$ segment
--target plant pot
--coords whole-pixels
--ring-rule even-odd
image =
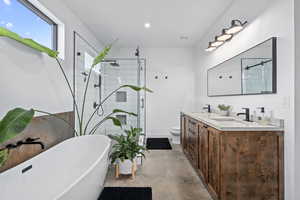
[[[229,116],[229,111],[226,111],[222,110],[218,112],[220,113],[219,114],[222,116]]]
[[[123,161],[119,161],[119,170],[120,174],[132,174],[132,170],[133,162],[130,160],[125,160],[122,162]]]

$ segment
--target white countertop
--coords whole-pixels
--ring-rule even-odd
[[[184,114],[204,123],[218,130],[223,131],[282,131],[284,130],[283,126],[267,125],[262,125],[256,122],[247,122],[235,117],[228,117],[219,115],[215,113],[199,113],[183,112]]]

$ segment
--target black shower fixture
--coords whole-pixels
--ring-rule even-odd
[[[114,67],[119,67],[120,66],[119,63],[117,63],[116,61],[109,64]]]
[[[221,35],[215,37],[215,40],[211,42],[209,42],[209,44],[207,48],[205,50],[209,52],[216,50],[216,49],[232,39],[234,35],[238,33],[242,30],[244,29],[244,27],[247,23],[247,21],[243,22],[239,20],[232,20],[231,22],[231,26],[228,28],[224,28],[222,31]]]
[[[139,57],[140,55],[139,47],[137,47],[135,54],[136,57]]]
[[[120,64],[115,60],[103,60],[102,63],[109,63],[111,66],[116,67],[120,67]]]

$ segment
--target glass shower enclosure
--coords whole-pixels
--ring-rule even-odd
[[[119,109],[135,113],[139,116],[136,117],[121,113],[114,115],[121,121],[123,128],[137,127],[143,129],[142,133],[145,135],[146,126],[145,122],[146,100],[145,91],[136,92],[128,88],[123,88],[119,90],[106,100],[105,99],[113,91],[122,85],[134,85],[144,87],[146,82],[145,78],[146,72],[146,59],[128,58],[107,58],[95,68],[92,73],[86,100],[84,119],[84,122],[86,122],[99,103],[105,101],[102,107],[101,107],[92,121],[88,129],[89,130],[106,116],[111,113],[113,109]],[[76,99],[79,103],[79,110],[81,110],[81,104],[83,97],[83,93],[87,78],[89,67],[98,53],[92,45],[77,33],[74,33],[74,87]],[[97,131],[96,134],[119,134],[123,131],[118,127],[114,126],[111,121],[105,121]]]
[[[145,86],[145,68],[146,64],[144,59],[116,58],[110,58],[102,62],[100,70],[99,81],[100,85],[98,103],[102,100],[107,96],[111,94],[111,92],[122,85],[128,85]],[[113,109],[119,109],[135,113],[138,115],[137,117],[122,113],[117,114],[114,116],[121,121],[123,127],[126,128],[134,127],[141,128],[144,133],[145,127],[145,92],[143,91],[137,92],[129,88],[122,88],[115,93],[111,98],[107,100],[101,109],[99,111],[97,115],[101,117],[112,112]],[[118,134],[120,130],[119,128],[112,125],[112,122],[106,122],[100,129],[101,133],[106,134]]]

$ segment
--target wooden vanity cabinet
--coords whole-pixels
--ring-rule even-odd
[[[199,144],[198,149],[199,153],[198,166],[198,173],[204,182],[207,183],[208,181],[208,155],[209,157],[208,151],[209,139],[208,126],[207,126],[204,124],[199,122],[198,126],[199,128]]]
[[[231,200],[232,199],[243,199],[248,200],[257,199],[284,200],[284,180],[283,176],[284,172],[283,154],[284,150],[283,143],[283,132],[269,132],[265,131],[263,132],[225,132],[220,134],[220,153],[221,151],[220,162],[221,175],[220,184],[221,187],[220,194],[221,199]]]
[[[187,138],[186,123],[187,119],[186,121],[186,116],[182,115],[181,116],[181,121],[180,125],[181,129],[181,134],[180,141],[184,152],[186,153],[187,151]]]
[[[187,119],[187,153],[190,160],[192,164],[195,168],[198,168],[198,152],[199,154],[198,145],[199,140],[198,129],[198,125],[197,121],[189,117]]]
[[[220,192],[220,142],[220,135],[218,130],[213,129],[209,127],[208,130],[208,141],[209,139],[208,148],[208,183],[207,181],[209,191],[213,197],[214,199],[218,199]]]
[[[236,131],[227,132],[218,130],[211,127],[186,115],[182,115],[181,122],[187,126],[181,130],[183,135],[182,140],[183,148],[186,155],[204,183],[214,200],[284,200],[284,166],[283,151],[284,149],[283,132],[269,131],[244,131],[240,132]]]

